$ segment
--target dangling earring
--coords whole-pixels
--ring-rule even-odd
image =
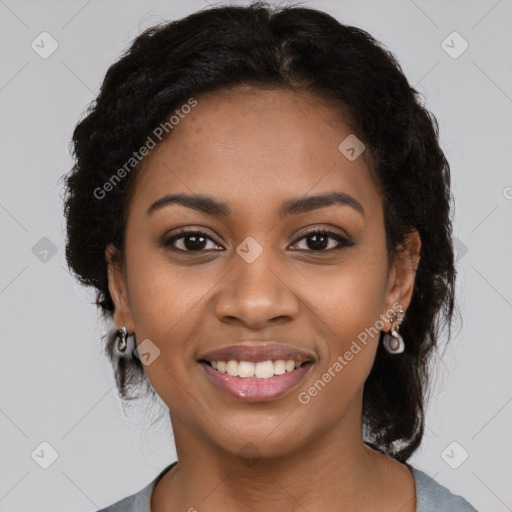
[[[119,336],[117,341],[116,348],[122,355],[126,350],[127,346],[126,340],[127,334],[127,330],[125,326],[123,325],[121,329],[118,332]]]
[[[397,312],[394,313],[390,320],[393,324],[390,330],[390,332],[385,334],[383,338],[383,345],[386,351],[391,354],[398,354],[404,352],[405,345],[402,337],[399,333],[399,324],[394,323],[397,318],[398,314],[403,315],[405,314],[401,307]]]
[[[116,341],[115,348],[116,353],[118,357],[122,357],[127,358],[131,357],[134,343],[134,336],[132,335],[129,336],[126,327],[123,325],[118,331],[118,337]]]

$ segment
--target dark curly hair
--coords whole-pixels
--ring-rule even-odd
[[[114,304],[109,293],[105,250],[108,244],[114,244],[122,261],[127,212],[139,164],[123,179],[109,187],[108,196],[104,201],[94,192],[131,158],[158,126],[190,98],[208,92],[239,85],[310,92],[326,101],[341,113],[364,144],[371,159],[371,171],[383,201],[387,247],[390,257],[395,257],[411,229],[418,230],[422,243],[412,300],[400,330],[407,349],[399,356],[389,356],[379,343],[376,360],[364,387],[363,416],[365,434],[375,447],[404,463],[420,445],[424,427],[424,402],[427,396],[428,368],[433,349],[437,347],[443,326],[450,332],[454,306],[455,269],[452,241],[450,167],[439,145],[437,120],[423,105],[418,92],[410,86],[394,56],[364,30],[342,24],[324,12],[298,6],[275,7],[259,2],[251,5],[207,8],[180,20],[154,26],[137,37],[123,56],[108,69],[98,96],[73,132],[75,165],[66,178],[65,214],[67,221],[67,263],[82,283],[97,288],[97,302],[106,318],[112,318]],[[115,368],[116,381],[121,398],[130,400],[129,388],[139,389],[142,382],[151,393],[141,361],[135,357],[127,364],[123,359]],[[113,362],[114,330],[107,335],[106,352]]]

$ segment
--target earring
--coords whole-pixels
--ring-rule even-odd
[[[128,335],[127,328],[123,325],[118,331],[118,337],[115,346],[115,350],[118,357],[129,358],[132,354],[133,347],[134,343],[134,335]]]
[[[120,353],[124,353],[126,351],[127,345],[126,340],[127,334],[127,330],[125,326],[123,325],[121,329],[118,332],[119,336],[117,342],[116,348]]]
[[[399,333],[399,324],[394,323],[397,318],[398,314],[403,315],[405,314],[401,307],[397,312],[395,312],[391,318],[392,326],[389,333],[386,333],[383,338],[383,345],[386,351],[391,354],[398,354],[404,352],[405,345],[402,337]],[[402,317],[400,321],[404,318]]]

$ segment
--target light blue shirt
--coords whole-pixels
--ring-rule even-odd
[[[414,468],[407,463],[413,474],[416,485],[416,512],[478,512],[465,499],[460,496],[452,494],[449,490],[421,471]],[[177,464],[177,461],[168,466],[151,482],[144,488],[138,492],[98,511],[99,512],[151,512],[150,508],[150,504],[152,492],[157,483],[164,474]]]

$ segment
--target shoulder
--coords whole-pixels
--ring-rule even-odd
[[[479,512],[462,497],[454,494],[423,472],[413,467],[408,465],[412,472],[415,480],[417,504],[416,512]],[[161,477],[177,463],[174,463],[167,467],[151,482],[144,488],[138,492],[127,497],[109,506],[98,511],[99,512],[150,512],[150,504],[152,491]]]
[[[109,506],[98,511],[99,512],[150,512],[150,506],[151,492],[153,488],[153,482],[143,489],[136,493],[116,502]]]
[[[409,466],[413,473],[416,485],[416,491],[417,505],[416,512],[477,512],[475,508],[462,497],[452,493],[445,487],[440,484],[423,472],[413,467]]]
[[[178,463],[176,461],[165,468],[145,487],[136,493],[122,499],[105,508],[97,511],[98,512],[151,512],[150,509],[151,498],[152,492],[158,482],[163,476],[168,471]]]

